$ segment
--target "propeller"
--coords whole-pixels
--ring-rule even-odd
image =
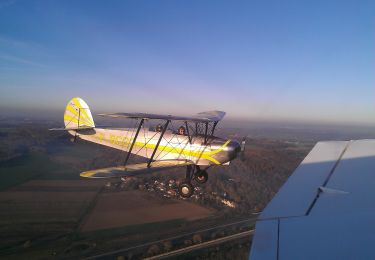
[[[241,145],[241,152],[243,153],[245,150],[247,136],[245,136],[242,138]]]
[[[246,142],[247,136],[245,136],[242,138],[241,145],[240,158],[242,161],[246,160],[245,153]]]

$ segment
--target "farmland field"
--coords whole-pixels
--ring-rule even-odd
[[[214,213],[214,210],[184,201],[178,200],[165,200],[147,193],[139,191],[122,191],[124,192],[102,193],[100,196],[94,209],[82,227],[82,231],[91,231],[99,229],[105,229],[132,225],[136,225],[155,222],[177,219],[194,220],[207,217]]]

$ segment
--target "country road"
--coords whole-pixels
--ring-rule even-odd
[[[198,233],[208,232],[209,231],[227,228],[238,225],[242,225],[246,223],[255,221],[256,217],[251,218],[247,219],[230,223],[219,225],[212,227],[193,231],[175,236],[162,239],[141,244],[117,250],[84,258],[85,260],[92,259],[113,259],[114,256],[122,255],[130,251],[136,250],[140,250],[149,246],[168,240],[172,240],[181,239],[188,236]],[[227,236],[217,239],[207,241],[200,244],[187,247],[190,248],[190,251],[198,249],[207,246],[212,245],[209,243],[215,243],[219,244],[219,243],[223,242],[223,239],[228,239],[226,241],[241,238],[244,236],[251,234],[254,230],[250,230]],[[186,248],[176,250],[172,251],[172,252],[181,250]],[[193,246],[201,246],[197,248]]]
[[[255,229],[243,232],[232,235],[227,236],[213,240],[194,245],[183,248],[151,257],[144,259],[147,260],[162,259],[170,257],[176,256],[196,250],[215,245],[230,241],[232,240],[241,238],[252,235],[254,232],[254,230]]]

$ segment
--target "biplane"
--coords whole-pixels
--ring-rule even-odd
[[[193,195],[194,189],[192,181],[202,184],[208,180],[207,168],[218,165],[226,165],[237,156],[241,149],[241,145],[236,140],[227,140],[214,136],[216,126],[224,116],[226,112],[218,111],[203,112],[191,117],[138,113],[113,113],[99,114],[99,116],[121,119],[134,119],[137,123],[135,128],[102,128],[96,127],[88,105],[81,98],[75,97],[67,104],[64,116],[65,128],[51,130],[66,130],[77,139],[81,139],[127,152],[122,165],[113,167],[91,170],[83,172],[79,175],[88,178],[120,178],[180,167],[186,167],[186,177],[180,184],[178,189],[181,196],[187,198]],[[140,163],[129,163],[130,155],[136,155],[146,158],[148,162]],[[163,122],[152,129],[145,127],[145,122],[154,120]],[[177,122],[181,125],[176,132],[169,128],[172,122]]]

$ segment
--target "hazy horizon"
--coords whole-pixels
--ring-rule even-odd
[[[227,114],[220,124],[220,127],[229,128],[252,128],[256,127],[265,128],[276,128],[285,129],[289,128],[294,129],[310,129],[314,130],[321,129],[329,130],[342,129],[345,131],[352,129],[355,131],[362,129],[365,131],[374,131],[375,135],[375,124],[371,122],[365,123],[341,122],[326,122],[307,120],[304,121],[300,120],[276,120],[240,118]],[[42,109],[19,109],[13,110],[10,108],[4,108],[0,107],[0,120],[5,118],[14,119],[49,120],[50,121],[61,122],[61,127],[63,123],[63,116],[65,109],[65,105],[59,109],[48,110]],[[111,112],[153,112],[151,111],[113,111],[92,109],[90,108],[95,122],[107,121],[115,126],[119,126],[122,122],[126,124],[129,119],[125,119],[121,120],[117,119],[106,118],[96,115],[100,113]],[[185,115],[189,116],[195,114],[195,112],[190,113],[186,112],[187,113],[173,113],[176,115]],[[167,110],[162,114],[172,114]],[[201,111],[195,111],[197,112],[203,112]]]

